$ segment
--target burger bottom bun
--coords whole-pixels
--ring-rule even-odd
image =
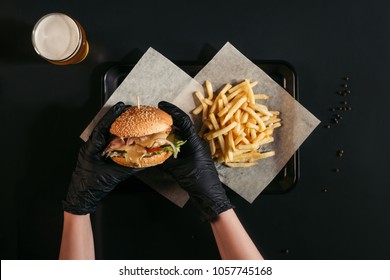
[[[125,158],[121,157],[112,157],[111,159],[118,164],[124,166],[134,168],[142,168],[149,167],[161,164],[162,163],[172,155],[172,152],[163,152],[163,153],[149,157],[145,157],[140,160],[140,165],[137,166],[137,165],[132,162],[127,162]]]

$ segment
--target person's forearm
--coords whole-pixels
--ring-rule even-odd
[[[62,237],[59,259],[80,259],[84,260],[91,259],[95,259],[94,246],[93,236],[91,223],[89,214],[85,215],[74,215],[64,211],[64,221]]]
[[[255,259],[264,259],[251,239],[242,225],[233,209],[230,209],[218,215],[217,219],[211,223],[211,227],[214,234],[217,245],[222,259],[246,260]]]

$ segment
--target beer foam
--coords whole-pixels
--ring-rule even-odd
[[[80,33],[78,26],[71,18],[63,14],[50,14],[39,21],[34,29],[33,36],[34,45],[38,53],[45,58],[52,60],[62,60],[72,55],[77,49],[80,43],[79,41]]]

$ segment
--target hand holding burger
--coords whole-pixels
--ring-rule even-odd
[[[143,169],[137,169],[121,166],[102,156],[102,152],[106,147],[110,137],[109,128],[114,121],[125,109],[125,103],[119,102],[111,108],[99,122],[94,129],[89,139],[80,149],[77,162],[76,167],[73,173],[66,198],[63,202],[63,209],[67,212],[78,215],[84,215],[95,211],[101,199],[105,197],[108,193],[114,189],[116,185]]]
[[[190,198],[199,209],[201,214],[201,220],[210,222],[216,219],[219,214],[233,208],[233,206],[228,198],[220,180],[213,160],[212,160],[208,143],[199,137],[188,115],[179,108],[172,104],[163,101],[158,104],[159,108],[171,115],[173,119],[174,126],[178,128],[178,133],[186,143],[183,147],[177,159],[168,159],[160,166],[173,175],[181,187],[189,193]]]

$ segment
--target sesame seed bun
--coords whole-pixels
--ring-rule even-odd
[[[170,115],[156,107],[141,105],[139,109],[138,106],[131,107],[122,113],[112,124],[110,129],[110,133],[119,137],[140,137],[164,131],[171,129],[173,122],[172,118]]]

